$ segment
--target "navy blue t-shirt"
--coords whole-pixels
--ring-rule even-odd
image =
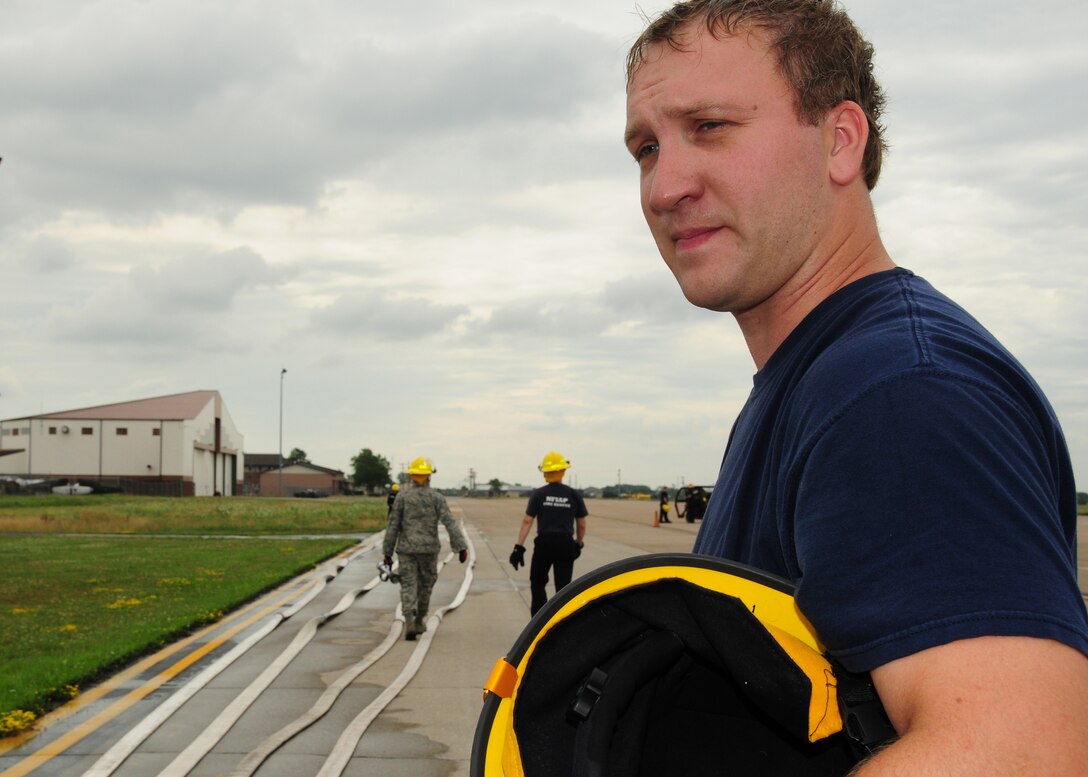
[[[537,534],[564,534],[569,536],[573,534],[575,519],[585,517],[588,513],[581,494],[570,486],[558,482],[548,484],[533,491],[529,499],[525,514],[537,519]]]
[[[754,388],[734,427],[694,552],[726,557],[794,580],[798,605],[829,650],[851,671],[868,671],[887,662],[949,641],[985,635],[1021,635],[1055,639],[1088,653],[1088,615],[1076,581],[1076,496],[1068,450],[1053,410],[1025,369],[973,318],[910,271],[897,269],[865,277],[824,300],[789,336],[754,379]]]

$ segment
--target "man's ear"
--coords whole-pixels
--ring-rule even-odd
[[[863,157],[869,134],[868,122],[864,112],[858,104],[852,101],[844,101],[830,110],[825,126],[829,135],[829,152],[828,161],[830,177],[835,184],[847,185],[862,175]]]

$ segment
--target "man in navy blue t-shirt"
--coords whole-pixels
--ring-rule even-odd
[[[581,494],[561,481],[570,463],[558,452],[548,452],[539,467],[546,481],[546,485],[533,491],[529,499],[517,542],[509,560],[515,569],[524,564],[525,542],[535,520],[538,525],[530,567],[531,614],[535,614],[547,601],[546,587],[550,571],[554,576],[554,585],[556,593],[571,581],[574,561],[580,555],[584,542],[588,512]]]
[[[694,0],[676,5],[650,24],[629,52],[626,145],[640,168],[642,209],[660,251],[689,302],[735,316],[757,368],[752,392],[737,421],[694,550],[763,568],[795,582],[799,606],[831,653],[852,670],[869,672],[900,738],[851,773],[860,777],[891,775],[1088,775],[1088,615],[1076,581],[1074,485],[1068,451],[1053,409],[1026,371],[979,323],[923,280],[896,266],[880,240],[870,193],[881,171],[883,94],[872,73],[872,49],[840,7],[828,0]]]

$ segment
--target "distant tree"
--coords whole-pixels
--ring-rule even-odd
[[[614,499],[619,498],[620,493],[616,486],[607,486],[602,489],[602,498],[607,499]]]
[[[1084,506],[1088,505],[1088,493],[1084,492],[1076,492],[1076,499],[1078,506]]]
[[[650,495],[654,493],[647,485],[624,484],[616,484],[618,485],[606,487],[605,490],[612,489],[612,494],[605,497],[607,498],[628,498],[636,494],[643,494]]]
[[[355,456],[351,460],[353,470],[352,475],[352,483],[357,487],[361,487],[368,490],[383,487],[391,481],[390,463],[385,457],[374,453],[368,448],[364,448]]]
[[[284,463],[293,464],[303,462],[308,462],[309,460],[305,451],[297,447],[292,449],[286,458]]]
[[[503,482],[497,478],[492,478],[488,483],[490,487],[489,496],[495,496],[501,493]]]

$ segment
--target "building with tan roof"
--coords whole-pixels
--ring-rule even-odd
[[[60,479],[139,493],[207,496],[240,494],[244,469],[243,437],[234,424],[218,391],[205,390],[0,421],[0,475],[53,480]]]

